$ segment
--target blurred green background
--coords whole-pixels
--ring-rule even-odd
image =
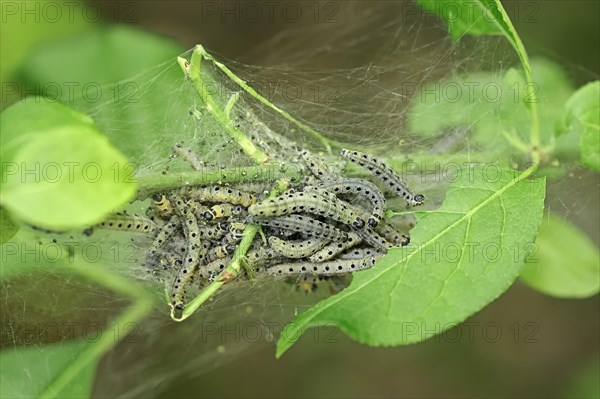
[[[439,338],[409,347],[387,348],[370,348],[351,341],[338,332],[333,337],[335,343],[314,342],[312,334],[308,334],[280,360],[274,360],[274,345],[250,344],[244,355],[231,355],[224,364],[207,365],[194,376],[173,374],[175,378],[167,378],[153,394],[159,397],[539,397],[597,397],[599,391],[600,305],[598,296],[584,300],[561,300],[543,296],[518,282],[501,298],[467,321],[467,326],[458,327]],[[1,57],[2,101],[4,107],[21,94],[8,95],[4,83],[13,82],[24,58],[47,40],[78,34],[94,24],[123,24],[152,31],[177,40],[187,49],[199,42],[217,54],[246,64],[269,65],[284,65],[298,53],[310,55],[311,49],[320,45],[323,14],[319,15],[319,23],[308,17],[294,24],[276,16],[272,22],[254,22],[221,14],[223,8],[234,10],[242,2],[200,1],[93,2],[87,19],[75,12],[71,21],[57,23],[31,18],[10,18],[14,2],[4,1],[2,5]],[[600,71],[600,1],[513,1],[504,3],[531,55],[543,55],[556,61],[565,67],[574,83],[578,85],[598,78]],[[586,196],[591,203],[600,203],[597,183],[583,192],[579,186],[567,182],[555,190],[560,193],[549,199],[549,207],[559,207],[573,195]],[[337,9],[359,14],[366,9],[385,9],[387,2],[326,2],[314,3],[322,13]],[[598,244],[600,235],[598,221],[575,209],[566,213]],[[102,376],[111,373],[112,359],[101,362],[93,396],[103,397],[111,391]],[[286,35],[299,30],[312,39],[299,46],[285,48]],[[336,60],[315,59],[305,60],[317,69],[322,63],[330,67],[336,67]],[[273,45],[277,36],[282,41],[281,49]],[[340,63],[352,64],[353,59],[340,59]],[[312,9],[304,1],[302,9]],[[270,39],[270,46],[260,46]],[[128,344],[123,342],[116,351]]]

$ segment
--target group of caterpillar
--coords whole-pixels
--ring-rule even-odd
[[[230,262],[247,223],[261,224],[266,241],[257,236],[244,259],[252,273],[279,276],[335,276],[369,268],[393,246],[406,245],[408,237],[385,221],[386,199],[381,189],[374,183],[363,179],[342,177],[338,168],[330,166],[317,156],[303,149],[297,156],[314,176],[275,198],[262,200],[268,188],[263,185],[189,187],[154,194],[152,198],[154,202],[147,212],[148,217],[124,214],[114,215],[94,227],[145,233],[152,237],[145,262],[150,269],[159,265],[166,269],[174,269],[175,276],[170,289],[172,305],[176,310],[183,310],[186,290],[195,280],[212,281]],[[413,193],[402,179],[383,163],[369,155],[354,151],[342,150],[343,157],[367,169],[388,188],[412,205],[420,205],[424,199],[423,195]],[[196,171],[203,166],[201,159],[189,149],[177,144],[173,151],[187,161]],[[303,281],[312,287],[316,280],[304,277]],[[288,154],[294,147],[287,142],[283,146]],[[372,205],[366,209],[358,204],[366,202]],[[353,197],[361,197],[363,201],[352,201]],[[250,116],[251,123],[257,123],[255,117]],[[272,136],[267,141],[272,145]]]

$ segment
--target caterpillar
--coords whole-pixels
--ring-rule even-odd
[[[227,222],[218,223],[213,225],[201,226],[199,229],[200,238],[210,240],[217,240],[223,238],[227,233],[229,228]]]
[[[175,209],[179,216],[182,220],[183,228],[187,243],[187,247],[183,258],[183,262],[172,285],[171,295],[173,308],[179,311],[184,309],[185,290],[192,281],[194,273],[198,267],[208,248],[208,243],[201,244],[200,230],[195,215],[186,206],[185,202],[179,197],[174,196],[175,204]]]
[[[204,214],[210,209],[209,207],[201,203],[197,200],[193,199],[188,199],[187,203],[187,207],[192,211],[198,220],[200,220],[204,218]]]
[[[284,257],[296,259],[308,257],[323,248],[330,240],[317,238],[300,241],[287,241],[271,235],[268,240],[270,246],[275,252]]]
[[[178,215],[173,215],[166,224],[162,226],[158,233],[151,244],[148,250],[146,260],[146,265],[151,266],[155,262],[155,258],[159,250],[165,243],[177,230],[180,226],[180,219]]]
[[[357,228],[361,228],[366,224],[352,209],[347,206],[341,200],[324,197],[316,188],[308,192],[302,192],[294,193],[261,202],[250,206],[248,210],[250,215],[259,216],[280,216],[304,212],[316,215],[327,217],[345,224],[351,225]]]
[[[245,259],[249,266],[256,267],[262,263],[273,260],[278,258],[279,254],[276,253],[273,249],[260,246],[256,246],[248,251],[245,256]],[[257,271],[259,269],[254,269]]]
[[[322,262],[327,261],[334,258],[339,254],[355,246],[360,244],[362,240],[355,232],[349,232],[346,240],[333,242],[327,245],[320,250],[309,256],[308,259],[312,262]]]
[[[292,231],[304,233],[314,237],[319,237],[325,239],[337,241],[342,241],[347,238],[347,234],[331,225],[319,221],[306,216],[298,215],[286,215],[288,216],[274,217],[253,217],[252,222],[269,227],[281,228]]]
[[[295,283],[297,289],[302,291],[306,293],[316,292],[318,288],[317,282],[320,280],[317,276],[311,275],[301,275]]]
[[[335,194],[342,194],[351,193],[363,196],[370,200],[373,205],[372,213],[366,222],[370,227],[374,228],[383,218],[386,203],[385,196],[377,186],[370,182],[362,179],[354,178],[343,178],[335,180],[322,182],[318,186],[318,187],[325,190],[330,190]]]
[[[320,263],[301,263],[303,262],[281,264],[270,267],[266,269],[267,273],[275,276],[290,275],[313,274],[326,276],[343,274],[371,268],[381,256],[379,255],[360,259],[338,260]]]
[[[233,216],[239,216],[245,211],[241,205],[236,205],[225,203],[223,204],[218,204],[213,206],[208,210],[203,213],[203,217],[207,220],[211,220],[219,218],[227,218]]]
[[[243,233],[246,226],[244,223],[231,223],[229,226],[228,231],[223,239],[224,243],[231,244],[236,244],[240,242],[243,237]]]
[[[169,219],[173,213],[173,209],[171,204],[168,198],[164,194],[156,193],[152,197],[155,206],[158,212],[159,216],[165,219]]]
[[[390,168],[385,164],[372,156],[360,152],[344,149],[340,152],[342,156],[368,170],[376,176],[394,192],[406,200],[410,204],[414,206],[422,204],[425,198],[422,194],[414,194],[403,180]]]
[[[218,259],[222,259],[232,254],[235,250],[235,246],[228,244],[222,244],[214,247],[209,250],[206,255],[204,259],[204,263],[210,263]]]
[[[156,223],[145,217],[135,214],[118,213],[113,215],[112,215],[105,220],[94,226],[94,227],[104,229],[119,231],[135,232],[151,234],[157,229]],[[92,231],[93,228],[89,228],[88,230]]]
[[[380,252],[373,248],[357,248],[352,250],[351,250],[340,255],[339,259],[345,260],[354,259],[360,259],[372,256],[382,255]]]
[[[381,250],[385,252],[386,251],[394,247],[394,244],[390,243],[383,237],[373,230],[371,229],[362,229],[356,231],[359,236],[366,242],[370,245]]]
[[[398,246],[406,246],[410,241],[410,237],[401,233],[394,228],[385,221],[383,218],[377,225],[374,229],[375,232],[386,240]],[[368,213],[361,208],[351,205],[349,206],[363,219],[368,217]]]
[[[227,257],[223,258],[219,258],[212,261],[203,266],[199,267],[196,273],[199,276],[204,279],[212,280],[228,265],[231,260],[231,257]]]
[[[310,171],[320,180],[327,180],[334,179],[337,175],[333,169],[322,160],[318,157],[306,150],[300,151],[300,156],[303,161]]]
[[[215,185],[217,186],[201,187],[197,187],[188,191],[189,197],[190,199],[197,200],[203,203],[207,202],[216,203],[228,203],[248,207],[256,202],[256,197],[254,194],[229,187],[221,186]]]

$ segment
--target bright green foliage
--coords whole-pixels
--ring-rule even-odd
[[[28,398],[39,397],[45,390],[78,355],[91,344],[85,341],[74,341],[74,342],[24,348],[3,349],[0,353],[1,358],[0,367],[0,398]],[[89,397],[92,388],[93,378],[96,370],[97,362],[90,362],[73,377],[78,383],[68,384],[58,392],[49,392],[53,397],[66,398],[80,398]]]
[[[73,95],[88,95],[89,101],[95,102],[97,93],[97,87],[118,82],[136,75],[145,70],[173,59],[185,49],[172,40],[122,25],[102,26],[95,29],[91,29],[82,34],[47,44],[31,54],[18,71],[25,81],[31,84],[37,83],[42,89],[46,88],[48,92],[44,95],[60,94],[52,97],[64,102],[73,102]],[[101,93],[103,101],[118,98],[119,93],[109,91]],[[68,88],[68,82],[75,82],[71,94]],[[122,97],[128,93],[121,93]]]
[[[20,227],[11,219],[9,214],[7,210],[0,207],[0,244],[4,243],[10,239],[16,234]]]
[[[80,111],[93,115],[96,123],[107,136],[113,145],[125,154],[132,162],[143,163],[151,148],[156,154],[156,142],[168,137],[164,132],[171,128],[175,131],[183,130],[172,121],[189,112],[189,104],[183,104],[173,91],[173,87],[181,84],[181,73],[175,60],[185,49],[171,40],[150,33],[116,25],[99,27],[76,36],[46,45],[28,57],[18,72],[28,87],[39,87],[42,94],[68,105]],[[173,142],[164,145],[164,157],[168,157]],[[173,66],[165,70],[165,62]],[[167,98],[165,93],[173,93]]]
[[[111,145],[107,138],[100,133],[90,118],[58,103],[32,98],[30,100],[18,103],[5,110],[0,116],[2,171],[2,178],[0,203],[14,215],[27,222],[42,227],[57,229],[88,226],[99,221],[109,213],[120,207],[134,196],[136,185],[132,177],[133,171],[126,158]]]
[[[526,247],[534,241],[542,214],[545,186],[544,179],[526,180],[532,169],[522,173],[493,165],[464,172],[450,188],[440,210],[420,215],[417,225],[411,232],[411,246],[392,250],[374,269],[356,273],[350,286],[340,293],[323,301],[297,317],[295,321],[284,329],[278,343],[277,355],[281,356],[307,328],[326,323],[334,323],[355,340],[372,345],[399,345],[422,341],[459,323],[495,299],[509,287],[517,277],[526,255]]]
[[[552,296],[568,298],[582,298],[596,295],[600,290],[600,256],[597,246],[581,231],[577,227],[566,221],[555,216],[550,215],[541,222],[539,233],[536,239],[536,245],[531,247],[532,253],[526,258],[526,262],[521,274],[521,279],[529,285],[539,291]]]
[[[12,88],[8,78],[31,50],[35,46],[42,42],[78,32],[84,29],[87,25],[82,12],[83,3],[71,2],[55,2],[51,0],[38,0],[34,3],[6,2],[2,5],[2,24],[0,24],[0,72],[0,82],[9,84],[3,88],[9,96]],[[45,7],[52,9],[59,18],[55,21],[53,17],[39,18],[39,12],[26,15],[25,10],[39,10]]]
[[[581,163],[586,166],[600,172],[600,81],[595,81],[584,86],[571,96],[565,105],[566,111],[564,122],[565,131],[574,126],[579,126],[581,131],[581,139],[580,143],[581,155]]]
[[[496,151],[499,155],[503,152],[510,154],[515,152],[510,139],[515,138],[523,143],[527,143],[530,124],[530,112],[526,105],[531,100],[526,91],[527,84],[520,73],[514,69],[509,69],[504,76],[481,72],[452,77],[426,85],[415,97],[408,121],[411,131],[426,136],[432,136],[443,133],[445,129],[471,126],[472,132],[470,137],[484,149]],[[572,86],[564,71],[558,65],[543,59],[533,59],[532,63],[534,74],[534,82],[540,114],[540,132],[544,143],[553,140],[554,136],[560,134],[555,127],[560,121],[563,104],[573,92]]]
[[[448,30],[454,40],[458,41],[463,35],[467,34],[475,36],[488,35],[505,35],[506,27],[501,24],[501,21],[496,21],[494,16],[490,9],[495,6],[493,1],[454,1],[450,2],[442,0],[418,0],[419,5],[425,10],[442,17],[448,23]]]
[[[527,76],[531,75],[531,70],[529,63],[527,54],[519,36],[499,0],[455,0],[451,1],[443,0],[417,0],[420,6],[428,11],[443,17],[447,24],[449,32],[454,40],[457,41],[464,35],[480,36],[485,35],[502,35],[508,40],[518,53]]]

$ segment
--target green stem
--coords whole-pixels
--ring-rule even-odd
[[[201,54],[194,52],[190,63],[184,59],[178,56],[178,61],[182,69],[192,81],[200,97],[204,103],[208,111],[222,128],[226,131],[228,135],[236,141],[248,156],[254,160],[257,164],[262,164],[268,161],[268,156],[259,150],[252,141],[245,136],[241,131],[236,128],[234,124],[228,116],[228,112],[222,108],[209,91],[202,77],[201,68]],[[230,112],[237,98],[235,93],[226,106]]]
[[[495,4],[508,28],[511,34],[509,38],[509,41],[516,51],[520,59],[524,71],[526,87],[526,104],[529,108],[531,120],[530,132],[531,158],[534,163],[539,163],[542,157],[542,151],[538,108],[538,99],[536,93],[536,87],[533,81],[533,76],[530,62],[527,51],[510,18],[499,0],[495,0]]]
[[[198,44],[193,51],[192,60],[197,55],[210,61],[232,80],[248,93],[260,102],[273,110],[290,122],[297,126],[302,130],[316,138],[321,143],[328,153],[332,153],[331,149],[333,142],[305,124],[293,117],[288,113],[275,105],[258,93],[243,80],[241,79],[223,64],[218,61],[204,49],[202,45]]]
[[[208,170],[161,174],[142,175],[137,177],[138,187],[139,187],[137,199],[141,200],[147,198],[151,193],[191,186],[204,186],[216,184],[228,184],[273,182],[284,179],[291,181],[298,181],[303,178],[302,166],[291,163],[288,164],[270,164],[259,166],[241,167],[237,168]]]
[[[234,253],[231,261],[223,271],[217,276],[215,280],[204,289],[191,301],[186,305],[180,318],[176,318],[174,314],[174,307],[171,308],[171,318],[176,321],[180,322],[186,319],[196,311],[222,287],[227,282],[233,280],[238,276],[241,269],[241,264],[242,260],[248,251],[256,235],[260,231],[260,226],[255,224],[250,224],[244,229],[243,238]],[[270,193],[268,198],[274,198],[285,190],[289,185],[284,181],[279,181],[276,186]]]
[[[139,323],[152,309],[153,300],[150,293],[136,284],[116,274],[95,266],[86,265],[84,266],[75,266],[74,270],[85,278],[97,283],[123,296],[132,298],[134,302],[129,308],[113,321],[119,330],[123,326]],[[86,366],[98,359],[116,345],[126,334],[117,334],[117,338],[112,334],[104,333],[97,342],[89,344],[81,351],[74,358],[44,389],[40,394],[39,398],[56,398],[63,388],[74,380]]]

